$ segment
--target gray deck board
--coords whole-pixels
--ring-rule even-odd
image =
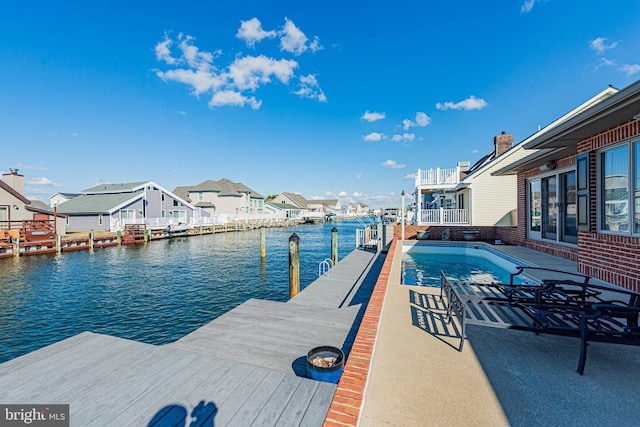
[[[370,268],[376,254],[356,250],[335,266],[333,272],[320,278],[287,303],[252,299],[173,343],[159,346],[88,332],[83,333],[4,363],[0,364],[0,402],[38,402],[70,404],[71,426],[147,425],[161,409],[174,406],[189,415],[200,402],[216,408],[214,425],[269,426],[321,425],[336,389],[336,384],[322,383],[305,378],[306,367],[305,356],[309,349],[321,345],[345,346],[353,338],[363,307],[362,302],[352,302]]]

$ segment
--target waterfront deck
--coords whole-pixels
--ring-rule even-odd
[[[336,384],[322,383],[305,378],[305,355],[311,348],[321,345],[337,345],[348,353],[371,290],[376,282],[384,255],[356,250],[343,259],[331,274],[311,284],[289,303],[257,300],[250,300],[172,344],[157,346],[89,332],[83,333],[0,365],[0,402],[35,404],[42,403],[70,404],[71,425],[85,426],[126,425],[153,425],[152,421],[158,421],[163,409],[170,415],[189,414],[200,404],[204,416],[213,417],[213,425],[322,425],[336,388]]]

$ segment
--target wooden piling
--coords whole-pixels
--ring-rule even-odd
[[[263,227],[261,227],[260,232],[260,238],[261,244],[260,255],[263,260],[266,256],[266,229]]]
[[[119,229],[116,233],[116,238],[118,247],[119,246],[121,246],[122,242],[122,234],[120,230]]]
[[[94,233],[92,232],[90,232],[88,241],[89,249],[90,253],[92,253],[94,249]]]
[[[18,257],[20,254],[20,241],[19,237],[13,239],[13,243],[12,252],[14,257]]]
[[[300,268],[299,263],[300,259],[299,257],[300,243],[299,245],[300,240],[296,233],[293,233],[289,239],[289,273],[290,289],[290,299],[297,295],[300,291]]]
[[[56,235],[56,253],[59,254],[61,253],[62,249],[62,244],[61,237],[60,235]]]
[[[337,264],[338,260],[338,231],[336,227],[333,227],[331,231],[331,260],[334,267]]]

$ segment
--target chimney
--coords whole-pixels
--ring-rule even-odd
[[[25,176],[18,174],[18,169],[14,168],[10,168],[10,173],[2,173],[2,180],[14,189],[15,191],[24,196],[24,177]]]
[[[494,137],[495,154],[496,158],[512,147],[514,140],[514,134],[507,134],[503,131],[500,135]]]

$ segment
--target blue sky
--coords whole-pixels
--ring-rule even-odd
[[[221,1],[49,2],[19,1],[3,3],[0,22],[0,171],[16,166],[25,177],[27,197],[45,200],[54,192],[78,192],[101,181],[111,183],[152,180],[168,189],[223,178],[241,182],[264,195],[290,191],[311,198],[340,198],[343,202],[360,201],[374,207],[399,206],[401,190],[411,193],[417,168],[454,167],[459,160],[475,161],[493,149],[493,137],[505,130],[520,141],[610,85],[621,89],[640,78],[640,3],[636,0],[602,1],[424,1],[382,2]]]

